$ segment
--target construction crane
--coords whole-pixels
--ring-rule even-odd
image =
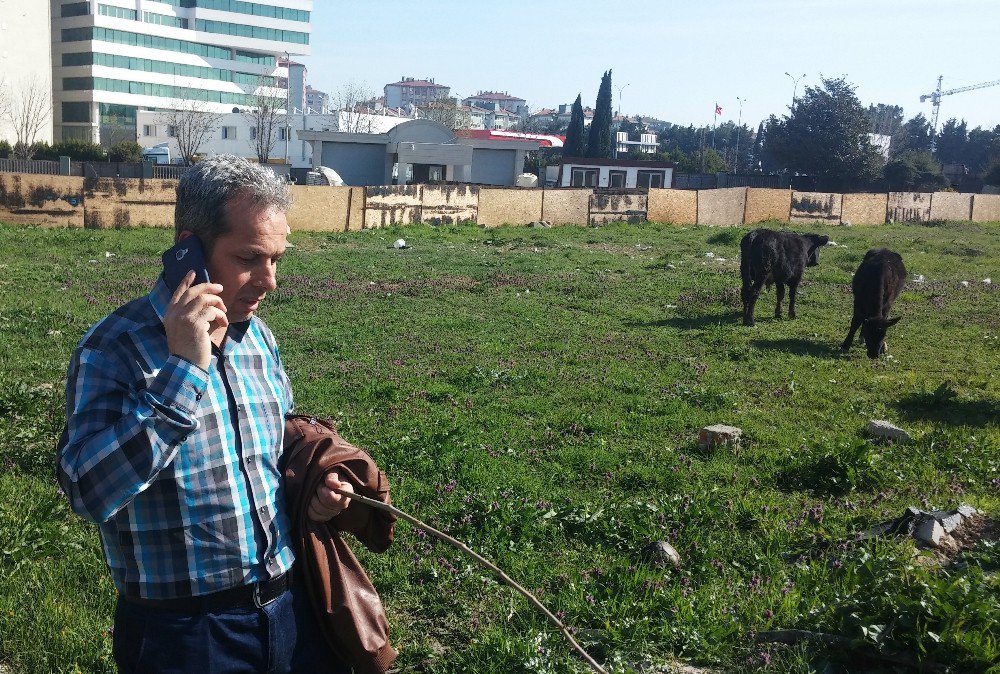
[[[936,90],[932,93],[920,96],[920,102],[924,102],[929,99],[932,101],[933,108],[932,121],[932,128],[931,137],[935,137],[940,108],[940,101],[942,96],[974,90],[993,86],[1000,85],[1000,80],[996,80],[958,88],[942,91],[942,86],[943,76],[938,77]]]

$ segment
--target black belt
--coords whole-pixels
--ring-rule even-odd
[[[142,606],[165,610],[188,613],[205,613],[240,608],[263,607],[276,599],[290,587],[292,574],[291,570],[272,579],[235,587],[204,595],[163,599],[152,599],[122,595],[127,602]]]

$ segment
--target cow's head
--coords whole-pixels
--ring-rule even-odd
[[[875,359],[886,350],[885,342],[885,338],[888,328],[896,324],[900,319],[900,317],[889,319],[878,317],[872,317],[864,320],[861,327],[861,332],[869,359]]]
[[[805,237],[809,245],[806,266],[810,267],[819,265],[819,254],[820,248],[829,242],[829,237],[824,235],[806,234]]]

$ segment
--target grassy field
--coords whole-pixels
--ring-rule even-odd
[[[612,671],[660,671],[675,658],[729,672],[880,671],[866,653],[899,654],[966,672],[1000,671],[1000,543],[986,539],[940,566],[906,539],[884,538],[852,544],[852,535],[902,513],[906,506],[949,509],[966,502],[992,515],[1000,508],[1000,291],[1000,226],[959,223],[876,227],[799,227],[834,239],[805,278],[796,320],[773,320],[774,291],[763,293],[753,329],[740,323],[738,241],[746,230],[643,225],[553,229],[452,227],[293,235],[278,289],[261,310],[281,345],[300,411],[333,417],[346,438],[369,450],[389,474],[396,505],[468,543],[533,591],[576,630],[582,644]],[[52,230],[0,227],[0,662],[15,672],[112,672],[109,635],[114,597],[95,528],[72,515],[55,484],[53,448],[61,426],[65,368],[72,348],[91,323],[152,284],[169,231]],[[401,522],[393,548],[385,555],[360,554],[387,606],[402,672],[580,672],[586,669],[529,604],[457,552]],[[851,311],[850,276],[873,244],[894,248],[923,283],[910,283],[895,306],[903,320],[889,332],[890,357],[869,362],[861,348],[840,354]],[[755,643],[756,631],[793,628],[848,637],[850,647]],[[745,438],[739,451],[699,452],[697,430],[713,422],[740,426]],[[910,445],[876,445],[862,435],[869,419],[893,420],[914,435]],[[646,542],[670,540],[684,560],[679,571],[648,564],[637,554]],[[410,248],[394,250],[390,243],[402,235]]]

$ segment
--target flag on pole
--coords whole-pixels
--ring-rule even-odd
[[[717,116],[722,114],[722,108],[716,102],[715,109],[715,115]]]

